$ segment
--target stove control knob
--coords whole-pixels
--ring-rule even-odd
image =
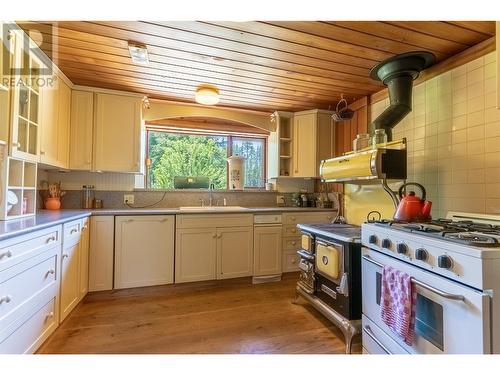
[[[376,244],[377,242],[377,236],[373,235],[370,235],[368,241],[371,244]]]
[[[386,238],[382,240],[382,248],[390,249],[391,245],[392,244],[390,240]]]
[[[440,268],[449,269],[452,267],[453,263],[451,257],[450,257],[446,255],[442,255],[438,257],[438,267]]]
[[[428,254],[427,250],[426,250],[422,248],[417,248],[415,252],[415,259],[422,261],[426,261],[428,258]]]
[[[408,248],[406,244],[402,243],[398,243],[397,246],[397,253],[402,254],[406,254],[408,250]]]

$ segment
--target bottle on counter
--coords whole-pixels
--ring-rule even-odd
[[[382,147],[386,147],[385,146],[387,142],[387,134],[385,133],[385,129],[375,129],[374,135],[372,137],[372,148]]]

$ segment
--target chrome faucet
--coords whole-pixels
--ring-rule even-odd
[[[210,183],[209,186],[209,206],[212,207],[213,203],[213,191],[215,187],[214,183]]]

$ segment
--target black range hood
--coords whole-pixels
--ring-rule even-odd
[[[373,68],[370,73],[371,78],[382,81],[388,88],[390,104],[370,125],[370,133],[373,134],[375,129],[384,129],[387,135],[388,141],[392,140],[392,128],[398,124],[412,109],[412,92],[413,82],[418,76],[421,71],[432,65],[435,61],[435,57],[433,53],[422,51],[415,51],[397,55],[381,62]]]

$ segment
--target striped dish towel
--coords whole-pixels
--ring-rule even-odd
[[[383,269],[382,277],[381,306],[381,317],[383,322],[395,333],[404,340],[407,345],[412,346],[414,338],[415,324],[416,292],[414,292],[410,276],[387,265]]]

